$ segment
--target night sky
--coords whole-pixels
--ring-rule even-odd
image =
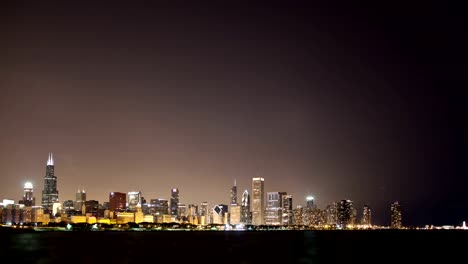
[[[237,178],[239,197],[244,189],[251,190],[251,177],[265,177],[265,191],[285,191],[293,195],[294,205],[304,205],[306,195],[314,195],[319,208],[342,199],[352,199],[357,207],[359,220],[365,203],[373,209],[373,223],[390,224],[390,202],[398,200],[403,204],[403,225],[446,224],[459,225],[468,218],[468,204],[465,200],[467,179],[466,103],[462,93],[466,86],[466,21],[461,7],[425,4],[385,5],[291,5],[257,4],[239,5],[156,5],[92,4],[14,3],[1,7],[0,76],[0,198],[21,199],[23,183],[31,180],[35,187],[36,204],[40,203],[48,151],[54,153],[60,201],[75,198],[76,189],[86,189],[88,199],[108,201],[108,192],[141,190],[146,199],[169,198],[171,188],[180,188],[180,202],[187,204],[208,201],[210,205],[229,202],[229,190]]]

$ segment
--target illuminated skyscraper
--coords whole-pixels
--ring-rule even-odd
[[[226,224],[224,220],[225,220],[225,215],[227,214],[228,206],[223,204],[218,204],[220,205],[216,205],[212,210],[213,216],[213,224]]]
[[[82,211],[82,213],[84,213],[83,206],[85,205],[86,199],[86,194],[85,190],[77,190],[75,203],[74,207],[76,211]]]
[[[248,190],[245,190],[242,195],[241,214],[241,223],[246,224],[251,224],[251,220],[250,203],[250,196],[248,192]]]
[[[292,195],[287,195],[286,191],[285,193],[284,191],[282,194],[281,192],[282,202],[282,225],[292,225],[293,223],[293,210],[292,205],[293,207]]]
[[[174,189],[171,189],[170,209],[170,214],[173,216],[178,216],[178,212],[179,196],[179,190],[176,188],[172,188]]]
[[[198,221],[202,224],[209,224],[210,222],[209,213],[210,213],[208,209],[208,203],[206,202],[202,202],[200,205],[199,215],[200,217],[200,221]]]
[[[133,192],[128,192],[127,197],[127,209],[130,211],[136,211],[136,209],[139,205],[140,208],[142,204],[142,195],[140,191],[136,192],[137,191],[131,191]]]
[[[46,170],[46,174],[44,178],[44,188],[42,192],[42,205],[44,209],[48,209],[50,213],[51,212],[53,208],[52,208],[54,203],[58,202],[58,197],[59,193],[57,189],[57,178],[54,174],[54,163],[53,154],[49,152],[49,156],[47,162]]]
[[[178,205],[178,209],[177,214],[180,219],[185,220],[185,219],[187,216],[187,206],[184,204],[179,203]]]
[[[282,208],[281,204],[282,200],[282,196],[280,192],[267,192],[267,205],[265,215],[265,224],[268,225],[281,225],[282,223]]]
[[[347,226],[351,224],[352,219],[353,215],[352,201],[350,200],[341,200],[338,205],[337,210],[337,224],[341,226],[343,228],[347,228]]]
[[[369,206],[368,205],[364,205],[363,209],[363,213],[361,221],[361,224],[364,225],[371,226],[371,210]]]
[[[315,209],[316,207],[314,201],[314,197],[312,196],[307,196],[306,199],[306,208],[311,209]]]
[[[168,204],[168,200],[164,199],[151,199],[150,202],[150,207],[149,212],[154,215],[161,215],[168,214],[169,208]]]
[[[391,228],[398,229],[402,227],[402,213],[401,204],[397,201],[391,204]]]
[[[338,206],[336,202],[331,203],[333,204],[327,206],[326,209],[326,223],[329,225],[336,225],[338,222],[338,214],[337,209],[338,211]]]
[[[237,191],[236,180],[234,180],[234,184],[231,189],[230,194],[230,204],[233,205],[237,205]]]
[[[111,192],[109,195],[109,210],[112,211],[117,212],[121,212],[125,211],[126,207],[126,195],[125,193],[117,192]]]
[[[28,182],[26,182],[24,186],[23,204],[26,206],[35,206],[35,199],[33,195],[33,187],[32,183]]]
[[[265,210],[264,201],[264,178],[260,178],[258,177],[252,179],[252,209],[251,207],[252,213],[252,224],[255,225],[263,225],[264,223],[264,208]]]
[[[198,206],[193,204],[189,204],[188,207],[188,216],[196,217],[198,214]]]
[[[236,204],[232,204],[234,205],[230,205],[229,210],[229,223],[233,225],[240,224],[241,222],[241,206]]]

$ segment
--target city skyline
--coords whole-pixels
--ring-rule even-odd
[[[253,177],[252,179],[251,192],[254,198],[252,202],[248,203],[247,208],[252,208],[250,220],[240,217],[246,214],[241,212],[241,206],[237,202],[238,197],[237,192],[237,179],[234,180],[234,184],[231,188],[229,194],[230,205],[223,205],[222,202],[195,202],[195,204],[206,205],[214,211],[219,207],[223,215],[229,210],[230,214],[229,219],[235,216],[237,220],[233,223],[251,223],[254,225],[273,225],[290,224],[288,215],[292,212],[294,202],[293,195],[282,192],[265,192],[264,185],[265,178]],[[109,200],[103,199],[104,200],[87,199],[85,189],[78,189],[74,200],[67,198],[60,200],[58,196],[57,183],[57,178],[54,173],[55,169],[55,165],[53,153],[49,152],[46,164],[46,173],[44,177],[44,187],[42,192],[42,208],[53,211],[52,207],[53,203],[58,202],[63,209],[67,208],[70,201],[74,204],[75,210],[80,211],[86,201],[92,201],[101,206],[105,203],[108,203],[112,211],[127,210],[134,212],[137,206],[141,207],[143,204],[143,197],[148,204],[154,200],[164,200],[170,202],[166,214],[173,216],[179,216],[180,205],[186,208],[187,204],[194,205],[193,201],[187,202],[181,202],[179,199],[179,192],[178,188],[172,188],[170,198],[166,200],[162,197],[153,198],[155,197],[144,198],[142,191],[113,192],[109,192]],[[349,203],[347,211],[346,215],[353,218],[353,220],[348,219],[342,220],[341,225],[353,224],[358,224],[357,217],[362,218],[366,225],[370,225],[370,209],[366,203],[364,206],[364,214],[358,217],[356,207],[351,200],[341,200]],[[401,206],[399,201],[393,201],[390,208],[391,213],[390,226],[400,228],[402,227],[402,213]],[[326,208],[318,208],[314,197],[309,195],[303,202],[299,201],[296,207],[297,209],[304,208],[308,210],[313,210],[318,209],[326,212],[330,206],[338,203],[335,201],[331,202]],[[31,207],[30,201],[36,200],[33,193],[34,188],[32,183],[29,181],[24,184],[24,194],[22,198],[17,200],[13,199],[18,204],[24,204]],[[248,191],[247,188],[242,196],[243,206],[245,201],[250,199],[244,197]],[[235,213],[231,216],[231,208],[236,208]],[[216,222],[223,221],[215,217]],[[399,214],[397,219],[395,215],[396,211]],[[302,216],[299,221],[302,225]],[[399,209],[394,209],[397,204]],[[48,198],[51,194],[54,198]],[[283,223],[282,217],[286,217]],[[348,210],[353,209],[353,213]],[[387,224],[379,223],[384,226]],[[120,198],[114,198],[120,195]],[[338,219],[341,219],[338,213]],[[50,182],[52,178],[53,183]],[[376,225],[380,224],[372,223]]]
[[[162,198],[169,199],[172,188],[180,190],[180,202],[230,204],[230,191],[236,178],[238,195],[248,190],[252,202],[251,178],[265,178],[264,192],[285,192],[293,197],[293,206],[305,204],[305,198],[311,194],[320,208],[342,200],[352,200],[360,214],[365,203],[372,209],[372,222],[386,223],[390,217],[389,203],[402,202],[405,225],[456,224],[468,219],[468,206],[463,200],[468,173],[464,148],[467,136],[462,87],[466,74],[463,16],[452,15],[446,6],[427,4],[375,4],[369,5],[320,3],[269,5],[253,1],[247,5],[230,6],[193,3],[181,6],[147,3],[140,6],[117,3],[92,5],[43,2],[26,3],[12,2],[3,6],[0,27],[6,38],[0,44],[0,123],[0,196],[17,200],[21,198],[25,182],[33,182],[37,205],[41,200],[39,193],[43,190],[45,154],[53,151],[60,200],[74,198],[78,189],[87,191],[87,199],[105,201],[111,192],[141,191],[146,199]]]

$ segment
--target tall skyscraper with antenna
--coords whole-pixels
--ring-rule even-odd
[[[237,193],[236,178],[234,181],[234,184],[231,189],[230,194],[230,205],[237,205]]]
[[[58,197],[59,194],[57,188],[57,178],[54,174],[54,162],[53,155],[54,154],[50,153],[49,154],[46,167],[46,174],[44,178],[44,188],[42,192],[42,207],[45,209],[49,209],[47,210],[52,211],[53,204],[59,200]]]

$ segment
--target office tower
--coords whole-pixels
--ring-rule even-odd
[[[49,211],[49,212],[52,211],[53,204],[58,201],[58,196],[59,194],[57,188],[57,178],[54,174],[54,163],[53,154],[49,152],[49,156],[47,161],[46,170],[46,174],[44,178],[44,188],[42,192],[42,204],[43,208]]]
[[[312,196],[307,196],[306,199],[306,208],[311,209],[315,209],[316,207],[314,201],[314,197]]]
[[[128,192],[127,197],[127,207],[128,211],[135,212],[137,207],[141,207],[142,201],[142,195],[140,191],[136,192],[137,191],[131,191],[133,192]]]
[[[173,216],[178,216],[178,212],[179,196],[179,191],[177,188],[173,188],[172,190],[171,188],[170,208],[170,214]]]
[[[281,203],[282,201],[282,197],[280,192],[267,192],[267,204],[265,212],[265,224],[268,225],[281,225],[282,223],[282,207]]]
[[[75,203],[74,207],[76,211],[81,211],[83,214],[85,210],[83,207],[84,207],[86,200],[86,194],[85,190],[77,190]]]
[[[336,225],[338,221],[337,218],[338,220],[337,210],[338,206],[336,202],[331,203],[333,204],[327,206],[325,211],[326,215],[326,224],[331,225]]]
[[[241,212],[241,223],[246,224],[251,224],[251,220],[250,203],[250,196],[248,192],[248,190],[245,190],[242,195]]]
[[[293,210],[294,224],[300,226],[300,225],[304,225],[304,221],[303,217],[304,213],[303,214],[304,208],[301,206],[299,205],[294,209]]]
[[[252,224],[255,225],[263,225],[264,223],[264,178],[257,177],[252,179],[252,208],[251,206],[252,214]]]
[[[126,207],[126,195],[125,193],[117,192],[111,192],[109,195],[109,210],[115,212],[121,212],[125,211]]]
[[[364,205],[363,209],[363,213],[362,217],[361,222],[362,225],[371,226],[371,210],[369,206],[368,205]]]
[[[292,205],[293,207],[292,195],[288,195],[286,192],[282,192],[281,194],[280,192],[282,199],[282,204],[281,202],[282,208],[282,225],[292,225],[293,223],[293,210]]]
[[[99,207],[99,202],[95,200],[88,200],[87,202],[86,200],[84,204],[85,210],[83,213],[87,213],[86,214],[90,213],[94,215],[96,215]]]
[[[183,220],[187,217],[187,206],[184,204],[179,203],[177,209],[177,216]]]
[[[213,224],[226,224],[224,221],[225,217],[225,213],[226,215],[228,211],[228,206],[223,204],[218,204],[220,205],[216,205],[212,210],[213,216]]]
[[[193,204],[189,204],[188,207],[188,216],[190,216],[194,217],[198,215],[198,206]]]
[[[152,199],[151,198],[150,203],[149,213],[155,215],[159,216],[160,215],[168,214],[169,210],[168,201],[167,199]]]
[[[23,204],[26,206],[35,206],[35,199],[33,195],[33,187],[32,183],[28,182],[26,182],[24,186]]]
[[[352,201],[350,200],[341,200],[338,205],[337,212],[337,216],[338,223],[341,227],[342,228],[347,228],[349,224],[350,225],[351,225],[353,210]]]
[[[231,189],[230,192],[230,205],[237,205],[237,191],[236,180],[234,180],[234,184]]]
[[[63,208],[66,210],[74,210],[74,204],[75,204],[73,200],[65,200],[63,203]]]
[[[209,224],[210,222],[209,212],[208,208],[208,204],[207,202],[203,202],[200,204],[200,208],[199,213],[200,219],[199,223],[204,224]]]
[[[397,201],[391,204],[391,228],[397,229],[402,228],[402,213],[401,204]]]
[[[233,225],[236,225],[241,223],[241,205],[236,204],[232,204],[229,208],[229,223]]]

